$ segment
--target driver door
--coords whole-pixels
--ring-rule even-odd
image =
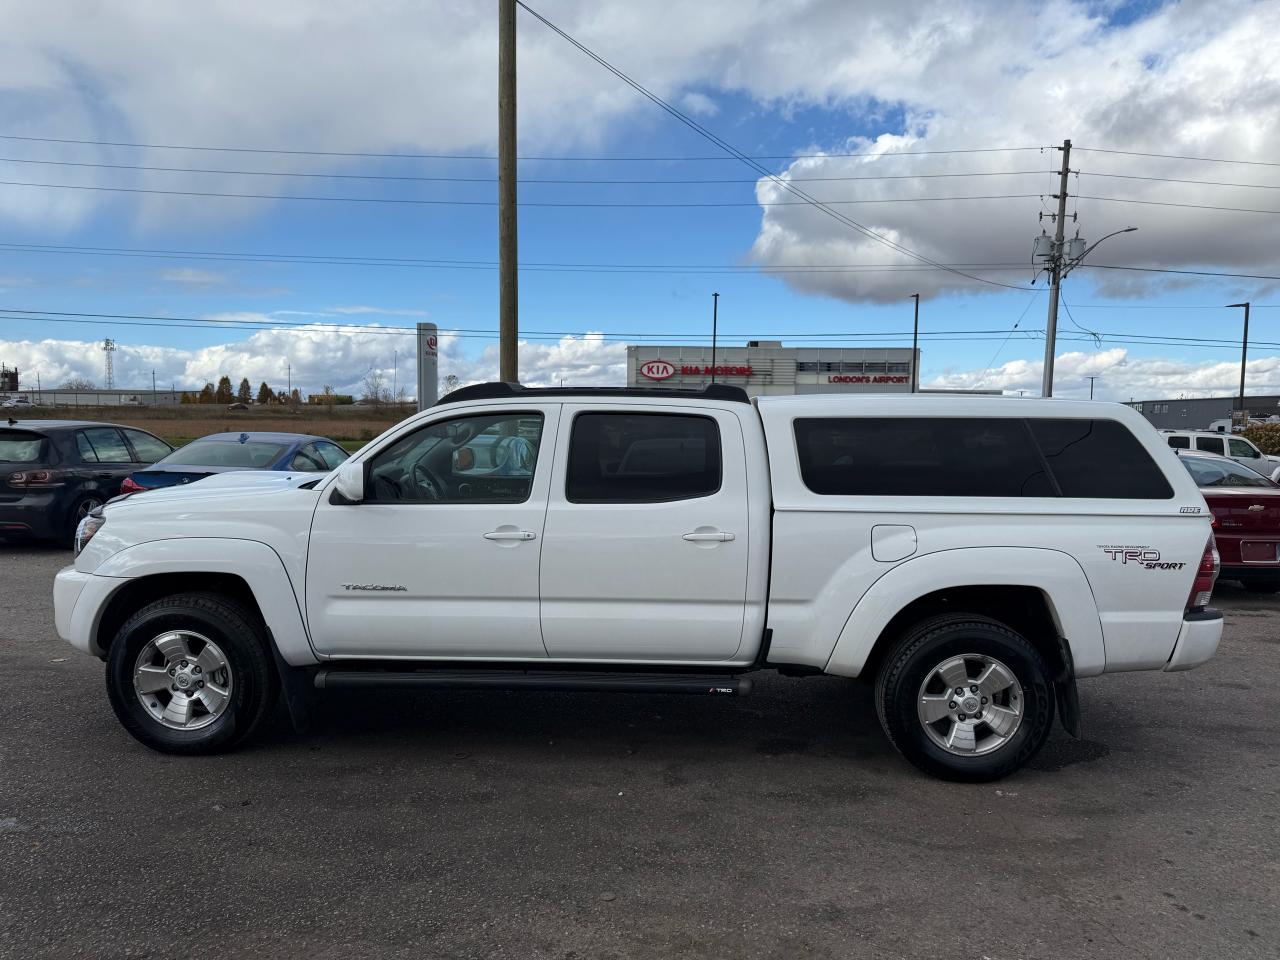
[[[306,601],[310,631],[317,652],[333,657],[511,659],[546,658],[539,621],[539,559],[560,405],[530,404],[513,409],[490,408],[435,419],[360,457],[365,467],[365,499],[359,503],[343,502],[329,491],[322,495],[313,520],[306,575]]]

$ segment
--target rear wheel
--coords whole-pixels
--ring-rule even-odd
[[[219,595],[191,593],[164,598],[142,608],[122,626],[108,652],[106,677],[110,702],[123,726],[140,742],[163,753],[202,754],[229,749],[252,734],[266,716],[277,695],[277,679],[268,655],[267,640],[255,616],[243,607]]]
[[[896,748],[918,768],[944,779],[977,782],[995,780],[1020,768],[1040,749],[1050,730],[1054,713],[1054,698],[1047,665],[1037,650],[1022,636],[992,619],[964,614],[933,618],[912,628],[889,653],[877,679],[876,701],[882,725]]]
[[[94,493],[80,498],[75,504],[70,512],[68,519],[68,528],[64,531],[63,540],[65,546],[74,546],[75,535],[80,522],[94,510],[102,506],[104,502],[102,498]]]

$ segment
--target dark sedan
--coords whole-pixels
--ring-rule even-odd
[[[122,481],[131,473],[168,455],[173,447],[143,430],[106,423],[48,420],[21,420],[9,418],[0,421],[0,536],[19,536],[59,540],[70,543],[79,520],[93,509],[120,493]]]
[[[214,474],[247,470],[328,472],[346,460],[350,455],[332,440],[316,436],[268,432],[216,433],[193,441],[145,469],[137,471],[125,479],[121,489],[125,493],[136,493],[158,488],[190,483]]]

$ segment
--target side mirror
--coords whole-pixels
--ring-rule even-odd
[[[346,500],[352,503],[361,502],[364,498],[364,463],[347,461],[338,467],[335,485],[337,492]]]

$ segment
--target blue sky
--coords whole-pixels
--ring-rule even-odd
[[[1090,240],[1131,223],[1140,231],[1111,239],[1090,258],[1100,264],[1273,275],[1277,216],[1201,208],[1280,209],[1277,110],[1280,77],[1264,42],[1278,17],[1268,4],[1227,4],[1232,16],[1207,16],[1200,4],[925,5],[909,18],[891,4],[814,2],[782,17],[768,4],[709,5],[677,28],[663,11],[546,1],[538,9],[747,154],[787,157],[761,162],[790,178],[870,176],[803,184],[860,222],[937,262],[1023,265],[969,271],[1025,289],[1001,289],[934,270],[904,270],[912,261],[803,205],[760,207],[759,200],[793,201],[739,161],[522,161],[521,178],[576,181],[521,184],[520,259],[527,264],[678,265],[684,272],[525,269],[521,276],[522,371],[528,381],[619,382],[622,342],[641,337],[707,338],[712,291],[719,291],[722,341],[771,336],[796,345],[837,334],[885,345],[910,342],[911,292],[922,292],[924,383],[1032,390],[1039,383],[1046,296],[1030,292],[1029,248],[1055,185],[1058,151],[931,153],[1074,143],[1129,153],[1076,152],[1070,193],[1113,200],[1072,199],[1080,235]],[[449,331],[442,370],[468,380],[492,376],[497,290],[495,206],[231,199],[0,185],[0,307],[12,312],[0,324],[0,360],[52,385],[74,374],[101,381],[101,337],[116,338],[118,382],[193,385],[223,373],[282,383],[291,362],[295,385],[352,389],[372,366],[390,377],[394,351],[412,344],[385,331],[427,318]],[[323,15],[287,3],[274,21],[231,3],[185,14],[140,2],[114,27],[57,8],[24,17],[0,44],[0,135],[60,139],[377,153],[493,154],[493,22],[475,10],[383,2],[370,17],[336,4]],[[1067,281],[1059,347],[1058,393],[1087,393],[1089,374],[1114,399],[1232,392],[1239,363],[1238,341],[1240,312],[1222,304],[1255,300],[1253,340],[1277,342],[1274,282],[1081,269]],[[496,184],[168,172],[32,164],[20,160],[374,176],[492,178],[492,160],[383,159],[121,147],[0,138],[0,181],[142,189],[493,202]],[[521,153],[532,156],[707,157],[719,151],[521,14]],[[88,248],[473,261],[466,269],[251,262],[214,258],[92,255]],[[1251,387],[1280,390],[1278,348],[1252,350]],[[763,275],[741,267],[861,264],[860,272]],[[741,206],[624,208],[537,206],[539,203],[735,203]],[[199,319],[167,326],[136,320],[51,316],[51,311]],[[738,183],[586,184],[615,179],[735,179]],[[1134,155],[1151,152],[1252,161],[1235,165]],[[77,247],[77,253],[36,252],[18,245]],[[307,57],[279,58],[282,38]],[[337,331],[305,323],[377,326]]]

